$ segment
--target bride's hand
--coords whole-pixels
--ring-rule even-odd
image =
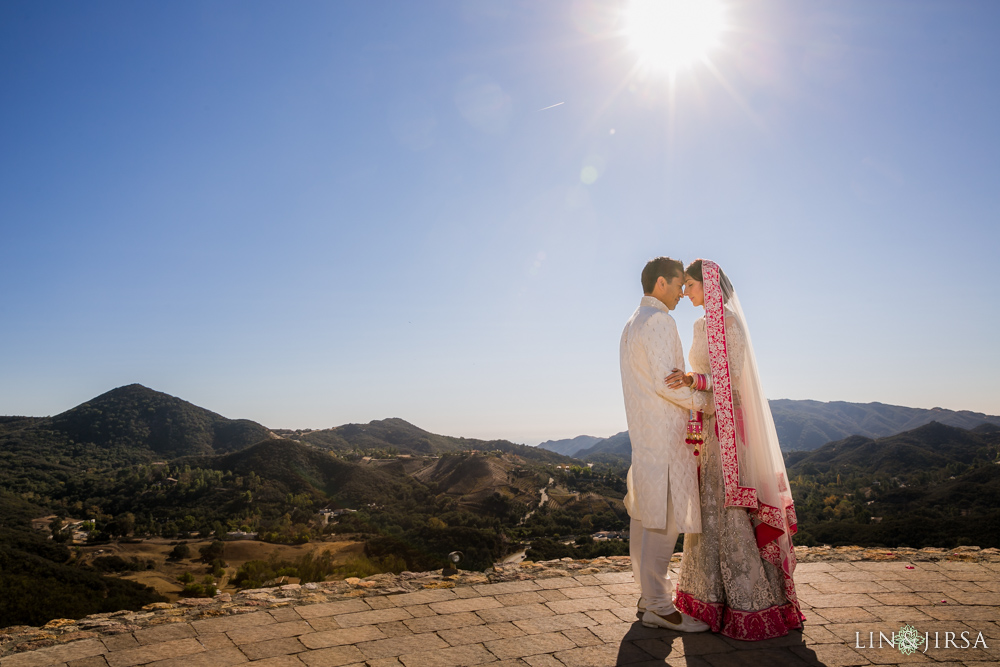
[[[671,389],[675,389],[684,386],[691,386],[693,383],[693,379],[690,374],[686,374],[679,369],[674,369],[672,373],[663,382]]]

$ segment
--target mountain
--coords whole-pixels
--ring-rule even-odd
[[[235,453],[204,460],[191,460],[209,469],[231,472],[245,477],[251,473],[274,484],[279,494],[308,494],[321,501],[329,498],[350,505],[355,505],[383,500],[387,496],[397,495],[403,487],[410,486],[405,475],[388,473],[383,467],[361,464],[337,458],[324,451],[288,439],[269,439]]]
[[[829,442],[854,435],[876,438],[911,430],[934,421],[938,423],[963,429],[972,429],[984,422],[1000,426],[1000,416],[994,416],[968,411],[954,411],[941,408],[924,409],[873,403],[823,402],[808,400],[780,399],[769,401],[782,449],[786,451],[815,449]]]
[[[989,424],[1000,427],[1000,417],[968,411],[955,411],[939,408],[923,409],[874,403],[823,402],[808,400],[779,399],[769,401],[781,448],[785,451],[813,450],[827,443],[855,435],[871,438],[879,438],[914,429],[920,426],[933,422],[968,430],[983,424]],[[589,461],[610,463],[624,461],[626,466],[631,457],[631,446],[627,430],[578,451],[571,456]]]
[[[880,439],[853,436],[827,444],[815,450],[791,452],[785,458],[797,510],[801,535],[796,538],[798,543],[856,544],[863,546],[932,546],[947,547],[969,544],[985,547],[1000,547],[1000,429],[989,424],[968,430],[933,422],[902,433]]]
[[[124,446],[147,450],[158,457],[169,458],[188,455],[215,454],[238,450],[271,436],[269,430],[256,422],[245,420],[232,420],[178,398],[135,384],[114,389],[34,427],[45,428],[61,433],[72,441],[92,443],[102,447]]]
[[[554,440],[550,440],[543,442],[538,445],[539,448],[555,452],[566,456],[575,457],[580,450],[587,449],[603,439],[595,436],[582,435],[571,439]]]
[[[307,431],[274,430],[276,434],[324,449],[337,452],[355,452],[371,454],[437,455],[471,450],[490,451],[499,450],[532,461],[552,463],[569,463],[568,459],[560,454],[503,440],[488,441],[434,434],[398,418],[371,421],[367,424],[348,424],[328,429]]]

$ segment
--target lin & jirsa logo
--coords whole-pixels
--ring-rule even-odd
[[[881,648],[885,646],[898,649],[902,654],[909,655],[923,647],[921,652],[926,653],[929,648],[940,649],[950,649],[989,648],[981,631],[973,642],[970,631],[964,631],[960,633],[948,632],[940,633],[935,631],[932,638],[929,632],[921,633],[914,627],[905,623],[898,632],[894,632],[888,637],[879,630],[877,640],[874,631],[870,632],[867,645],[862,641],[861,632],[856,632],[856,639],[854,648],[859,649]]]

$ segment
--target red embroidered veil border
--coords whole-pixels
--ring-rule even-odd
[[[754,521],[758,549],[762,558],[778,567],[784,577],[786,597],[800,615],[799,607],[792,578],[795,566],[792,538],[797,529],[797,520],[772,416],[761,385],[749,333],[740,303],[728,280],[723,280],[718,265],[710,260],[702,260],[706,326],[715,404],[716,429],[720,445],[726,507],[745,507]],[[734,318],[743,333],[745,345],[742,367],[735,382],[730,371],[726,332],[726,317]]]

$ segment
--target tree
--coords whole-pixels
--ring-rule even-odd
[[[186,544],[182,543],[175,546],[168,555],[168,558],[172,560],[177,560],[189,558],[191,553],[190,547]]]

